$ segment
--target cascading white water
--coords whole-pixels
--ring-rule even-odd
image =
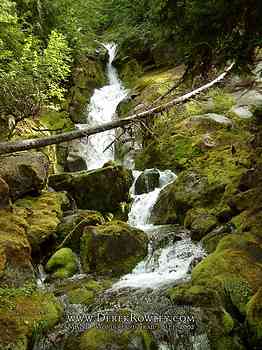
[[[193,243],[188,235],[184,234],[178,242],[169,244],[163,248],[160,248],[154,251],[152,243],[149,243],[148,252],[148,257],[137,265],[135,269],[129,274],[121,278],[113,287],[118,289],[127,287],[140,288],[157,288],[163,285],[180,280],[190,279],[189,268],[193,260],[203,257],[205,253],[201,245]],[[134,172],[135,181],[130,191],[133,198],[133,203],[129,215],[128,223],[131,225],[141,229],[148,233],[149,237],[153,235],[158,235],[164,228],[170,234],[175,233],[173,226],[155,226],[150,223],[150,218],[153,207],[157,200],[162,189],[176,179],[176,175],[169,170],[160,173],[159,187],[150,192],[139,195],[134,195],[135,182],[140,174],[140,172]]]
[[[102,45],[108,50],[109,60],[107,64],[107,76],[109,84],[100,89],[96,89],[90,101],[90,104],[88,108],[87,125],[90,126],[94,126],[112,121],[117,107],[120,102],[127,97],[128,93],[119,80],[117,72],[112,63],[116,55],[117,49],[117,44],[112,43]],[[115,130],[110,130],[89,137],[87,143],[82,145],[81,152],[86,161],[88,169],[95,169],[101,167],[106,162],[114,159],[114,148],[113,144],[115,137]],[[87,126],[84,124],[78,124],[77,128],[83,128]]]
[[[152,209],[159,195],[161,190],[167,185],[172,182],[176,179],[176,175],[170,170],[160,171],[159,186],[149,193],[145,193],[140,195],[135,195],[134,188],[135,183],[137,179],[141,172],[137,171],[133,172],[135,179],[130,191],[131,195],[133,198],[133,202],[128,218],[128,223],[132,226],[143,229],[145,229],[149,226],[153,226],[149,222]]]

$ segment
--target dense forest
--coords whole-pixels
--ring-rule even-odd
[[[262,45],[262,5],[260,1],[245,1],[239,0],[228,2],[223,0],[215,1],[190,0],[180,1],[164,1],[156,0],[134,1],[118,0],[104,1],[58,0],[54,1],[26,0],[17,1],[3,0],[1,4],[0,33],[1,54],[0,59],[1,81],[0,87],[1,91],[0,111],[2,116],[12,115],[16,120],[26,117],[39,115],[44,106],[53,109],[59,108],[63,99],[70,80],[70,73],[74,64],[79,60],[81,55],[94,52],[97,45],[96,40],[116,40],[120,46],[122,56],[129,55],[136,57],[146,64],[153,60],[153,52],[170,50],[170,62],[185,63],[193,74],[205,73],[213,65],[219,66],[225,65],[228,60],[235,60],[240,68],[247,67],[254,57],[255,50]]]
[[[0,350],[260,350],[262,342],[262,114],[262,0],[0,0]]]

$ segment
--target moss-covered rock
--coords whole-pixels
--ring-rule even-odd
[[[118,221],[111,221],[109,223],[95,227],[87,227],[81,239],[81,260],[84,271],[88,273],[91,272],[95,272],[99,274],[109,274],[113,276],[120,276],[131,271],[139,261],[143,259],[147,253],[147,236],[143,231],[130,227],[126,223]]]
[[[172,223],[171,220],[177,218],[182,224],[187,211],[195,206],[203,207],[207,205],[211,205],[223,195],[224,185],[218,183],[209,185],[208,178],[194,171],[184,171],[179,174],[175,182],[165,187],[161,192],[152,210],[152,214],[151,218],[154,223],[161,224]]]
[[[25,282],[34,280],[34,274],[31,262],[31,248],[26,233],[28,227],[27,216],[27,210],[20,208],[15,208],[11,209],[1,209],[0,212],[0,287],[8,286],[17,287],[22,286]]]
[[[52,256],[48,261],[46,265],[46,270],[51,273],[51,278],[54,279],[60,279],[67,278],[72,276],[77,272],[78,268],[78,262],[77,257],[70,248],[62,248],[52,255]]]
[[[72,75],[72,86],[70,90],[69,94],[67,98],[68,102],[68,109],[70,116],[75,123],[85,122],[86,117],[84,114],[85,109],[88,104],[91,97],[94,89],[102,86],[106,81],[104,70],[104,64],[96,58],[91,56],[86,57],[82,57],[79,62],[79,63],[74,69]]]
[[[96,170],[71,173],[65,173],[54,175],[49,178],[49,185],[56,190],[65,190],[69,192],[72,197],[76,200],[77,206],[81,209],[87,209],[100,211],[103,213],[110,212],[114,212],[118,210],[122,202],[127,202],[129,199],[129,188],[131,187],[133,179],[131,170],[123,168],[122,166],[108,166]]]
[[[0,208],[4,208],[9,206],[10,202],[9,195],[9,187],[5,180],[0,177]]]
[[[109,279],[96,280],[88,278],[81,281],[71,283],[71,287],[69,283],[67,287],[67,288],[70,287],[67,290],[68,301],[73,304],[82,304],[90,306],[92,306],[92,305],[98,296],[100,294],[104,291],[112,286],[112,281]]]
[[[257,292],[250,300],[247,305],[247,319],[246,317],[247,322],[248,330],[250,337],[250,342],[255,349],[259,349],[260,344],[261,346],[262,338],[262,289],[260,286],[260,288]]]
[[[102,349],[114,350],[112,349],[124,350],[128,349],[133,350],[139,349],[140,350],[155,350],[158,348],[155,341],[153,340],[152,336],[148,331],[140,330],[130,330],[119,333],[109,329],[101,329],[91,328],[82,335],[80,339],[80,350],[104,350]]]
[[[201,244],[202,242],[203,246],[208,253],[211,253],[215,251],[218,244],[221,239],[226,236],[230,234],[234,231],[235,227],[231,222],[230,224],[226,224],[218,227],[213,230],[207,234],[201,239]]]
[[[12,349],[19,350],[26,350],[34,336],[51,328],[58,322],[62,315],[63,311],[62,305],[58,301],[52,293],[36,292],[32,286],[28,285],[23,288],[15,289],[17,288],[9,289],[11,288],[0,289],[0,326],[3,331],[0,332],[0,348],[4,350]]]
[[[220,295],[225,298],[225,302],[229,308],[233,306],[232,312],[236,312],[240,315],[244,315],[246,311],[246,305],[252,295],[260,286],[262,274],[261,262],[259,258],[261,255],[261,247],[254,237],[250,234],[246,234],[242,236],[236,234],[232,234],[221,239],[215,251],[207,257],[193,269],[192,276],[192,284],[208,286],[211,288],[216,288]]]
[[[232,151],[232,148],[225,148],[223,147],[209,151],[206,155],[199,157],[192,161],[190,167],[179,173],[176,182],[165,187],[161,192],[152,212],[155,223],[166,223],[166,217],[176,218],[183,224],[186,213],[190,208],[205,208],[211,215],[215,215],[220,222],[226,222],[230,220],[235,213],[235,208],[228,206],[229,201],[233,196],[239,192],[239,186],[243,175],[247,172],[250,165],[250,155],[247,146],[239,146],[239,150]]]
[[[200,208],[195,208],[188,211],[187,212],[184,223],[186,228],[192,229],[191,230],[191,236],[193,240],[199,240],[203,237],[209,232],[216,227],[217,223],[218,223],[216,217],[208,212],[207,210]]]
[[[15,154],[11,156],[6,157],[1,157],[0,162],[0,175],[6,182],[9,186],[11,199],[14,200],[21,197],[26,194],[33,193],[39,193],[44,187],[46,183],[48,174],[49,162],[47,157],[43,153],[39,152],[22,152],[24,153]]]
[[[65,245],[73,249],[73,251],[78,252],[80,248],[80,239],[83,233],[84,228],[91,225],[92,226],[104,224],[105,220],[102,214],[96,211],[88,210],[78,210],[76,213],[63,217],[61,222],[58,226],[56,232],[57,239],[56,240],[58,243],[63,242],[66,237]]]
[[[63,130],[64,132],[67,131],[74,129],[74,124],[70,118],[68,113],[64,111],[59,112],[57,111],[47,111],[41,115],[39,119],[42,124],[48,129],[51,131],[53,130],[55,131],[59,131]]]
[[[44,192],[43,194],[37,197],[27,197],[20,199],[15,202],[15,207],[26,208],[28,215],[26,220],[28,225],[27,230],[27,236],[32,248],[33,252],[39,251],[41,245],[50,239],[55,237],[55,233],[58,225],[62,217],[63,211],[68,205],[68,198],[64,192]]]
[[[53,291],[56,296],[67,295],[69,302],[73,304],[80,304],[91,305],[100,293],[101,293],[112,286],[113,282],[112,278],[106,279],[94,279],[89,276],[83,276],[82,274],[82,278],[74,279],[53,280]]]
[[[226,310],[219,292],[215,289],[200,285],[195,285],[191,283],[187,283],[173,288],[169,290],[170,297],[174,304],[179,305],[188,305],[196,308],[197,312],[195,316],[199,323],[198,327],[201,327],[202,331],[207,334],[211,349],[217,350],[228,349],[240,349],[244,350],[245,348],[242,342],[237,335],[234,328],[237,323]],[[194,308],[191,313],[192,318]]]
[[[223,115],[214,113],[206,113],[208,114],[200,115],[196,115],[186,119],[184,123],[184,127],[185,127],[202,130],[207,131],[211,131],[215,129],[224,128],[229,128],[233,127],[233,123],[231,119],[228,118]]]

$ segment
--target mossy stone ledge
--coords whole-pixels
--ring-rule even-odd
[[[110,165],[96,170],[71,173],[63,173],[55,175],[49,177],[49,185],[57,191],[66,190],[74,198],[79,209],[86,209],[98,211],[102,213],[115,212],[120,208],[122,202],[129,202],[129,190],[133,181],[132,171],[121,166],[112,166]]]

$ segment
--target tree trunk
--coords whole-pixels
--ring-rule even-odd
[[[89,127],[82,129],[50,136],[44,138],[23,140],[11,142],[6,142],[0,143],[0,155],[10,153],[32,149],[35,149],[72,140],[89,136],[109,130],[114,129],[120,127],[124,127],[132,123],[137,122],[149,116],[152,116],[169,109],[175,105],[185,102],[191,98],[208,89],[223,79],[233,67],[235,63],[232,63],[225,71],[212,81],[195,90],[180,97],[174,99],[167,103],[158,106],[137,114],[134,114],[128,117],[99,125],[94,127]]]

